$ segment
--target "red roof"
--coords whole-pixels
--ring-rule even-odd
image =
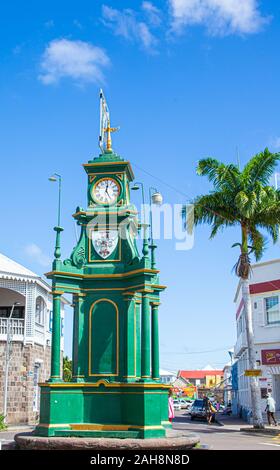
[[[206,377],[207,376],[214,376],[219,375],[217,376],[222,376],[224,375],[223,370],[182,370],[180,371],[179,372],[179,376],[188,379],[201,379]]]

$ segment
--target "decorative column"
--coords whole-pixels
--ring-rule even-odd
[[[158,305],[160,304],[153,303],[152,306],[152,335],[151,333],[152,339],[152,378],[156,380],[159,380],[160,376],[159,365],[159,333],[158,312]]]
[[[147,234],[147,230],[149,226],[148,224],[144,223],[142,224],[143,230],[143,245],[142,252],[144,256],[145,259],[149,259],[149,248]]]
[[[125,293],[124,296],[125,300],[124,319],[124,356],[125,359],[123,365],[124,369],[123,370],[124,377],[127,382],[135,380],[136,376],[136,306],[135,301],[134,294],[129,293]]]
[[[152,241],[150,245],[149,246],[149,247],[151,251],[151,269],[156,269],[155,252],[155,251],[157,247],[157,245]]]
[[[57,291],[53,291],[53,309],[52,332],[52,336],[51,359],[51,376],[49,380],[51,382],[61,381],[61,366],[60,362],[61,354],[61,344],[60,346],[61,340],[61,298],[62,292]]]
[[[82,310],[83,298],[86,295],[82,293],[78,293],[73,296],[74,311],[73,328],[73,359],[72,357],[73,365],[73,380],[77,382],[83,382],[85,377],[84,370],[84,358],[82,357],[83,351],[82,343],[83,339],[84,327],[84,314]]]
[[[141,378],[151,378],[151,340],[150,336],[151,330],[150,305],[148,295],[144,293],[142,295],[142,305],[141,328]]]

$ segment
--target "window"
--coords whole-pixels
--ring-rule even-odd
[[[52,327],[53,317],[53,313],[51,309],[49,312],[49,331],[52,332]]]
[[[36,300],[36,307],[35,318],[35,322],[40,325],[44,325],[44,319],[45,307],[45,303],[42,297],[40,295]]]
[[[278,296],[273,296],[271,297],[265,298],[266,323],[269,325],[280,324],[279,300]]]
[[[245,332],[244,316],[244,311],[243,309],[242,313],[239,318],[237,322],[237,336],[239,336],[244,330]]]
[[[12,318],[24,318],[24,307],[22,306],[18,306],[14,307]],[[12,307],[10,306],[6,307],[2,306],[1,308],[0,306],[0,317],[2,318],[6,318],[10,316]]]

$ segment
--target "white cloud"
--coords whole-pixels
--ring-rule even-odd
[[[161,16],[161,11],[150,2],[148,1],[143,1],[142,4],[142,8],[145,13],[150,24],[154,26],[158,26],[160,25],[162,21]]]
[[[48,85],[57,83],[63,78],[69,78],[74,79],[77,83],[94,82],[101,82],[104,80],[103,75],[103,68],[109,65],[110,61],[104,50],[89,43],[81,41],[75,41],[62,38],[51,41],[47,46],[43,54],[40,65],[41,72],[38,78],[43,84]]]
[[[171,10],[173,30],[180,31],[184,26],[193,25],[205,25],[210,34],[216,35],[239,34],[248,34],[255,33],[261,30],[264,25],[269,21],[269,18],[262,16],[259,10],[258,0],[169,0]]]
[[[138,21],[136,13],[130,9],[126,9],[122,11],[103,5],[102,10],[103,24],[111,29],[115,35],[121,36],[130,41],[139,43],[147,50],[152,51],[157,42],[156,38],[154,37],[146,23],[142,21]]]
[[[41,265],[45,267],[50,265],[52,260],[49,256],[45,255],[39,246],[33,243],[26,246],[25,246],[24,250],[25,254],[32,258],[33,260],[34,261]]]

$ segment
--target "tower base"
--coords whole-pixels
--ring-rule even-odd
[[[53,437],[112,438],[131,439],[160,438],[165,437],[167,428],[171,427],[168,418],[168,386],[157,383],[143,383],[139,382],[127,383],[111,383],[101,379],[96,383],[76,383],[72,382],[50,383],[41,384],[41,395],[40,422],[33,433],[38,436]]]
[[[194,448],[200,441],[199,435],[192,433],[170,430],[166,430],[166,437],[162,438],[140,439],[129,438],[125,439],[113,438],[97,438],[55,437],[49,438],[47,437],[35,436],[31,433],[20,433],[15,436],[16,445],[21,449],[26,450],[84,450],[103,452],[101,451],[120,450],[122,453],[126,451],[155,450],[184,450]]]

